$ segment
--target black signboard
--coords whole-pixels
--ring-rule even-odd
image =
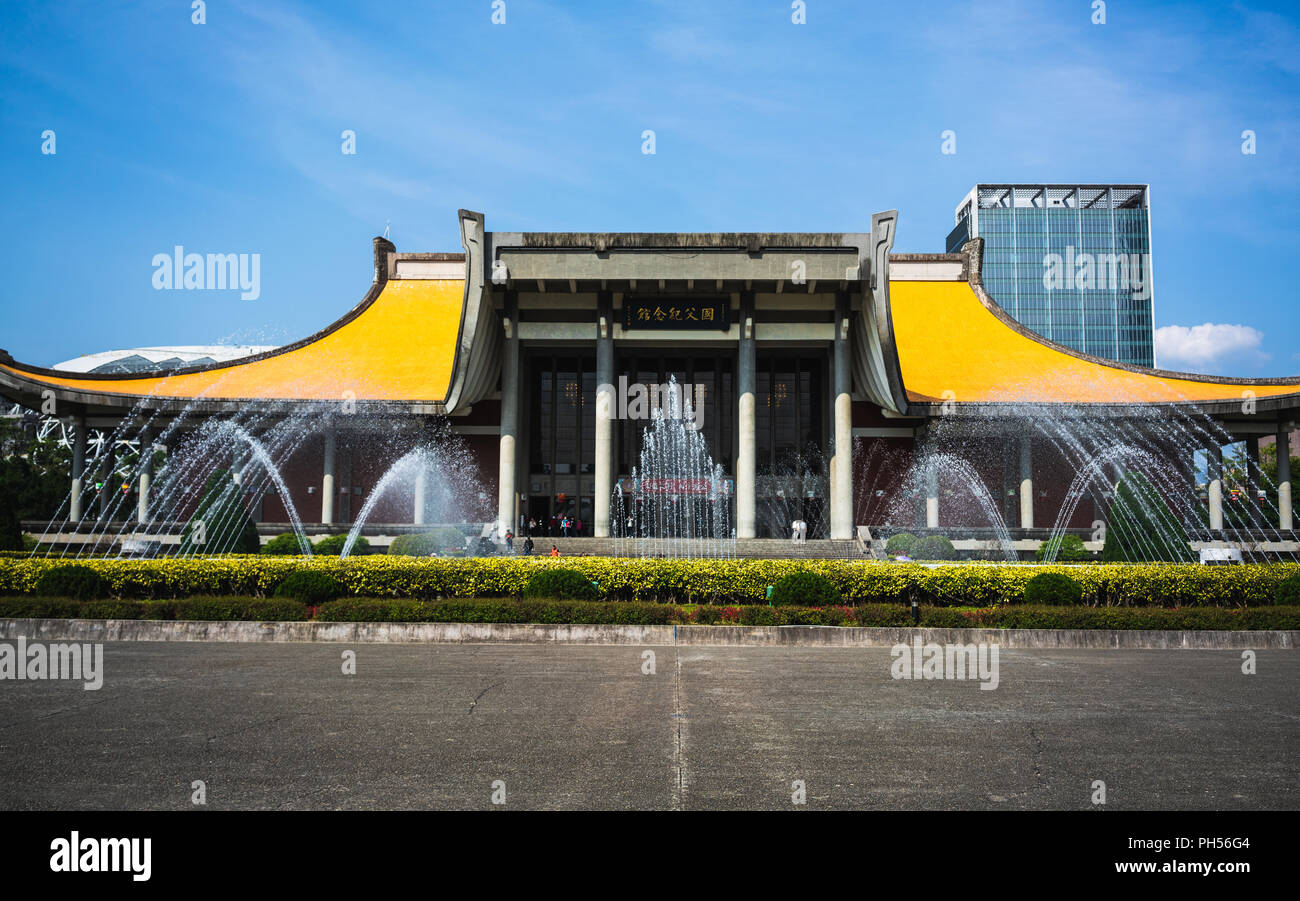
[[[628,330],[637,329],[669,330],[688,329],[728,330],[730,326],[730,304],[726,298],[709,299],[693,298],[661,298],[629,299],[623,301],[623,327]]]

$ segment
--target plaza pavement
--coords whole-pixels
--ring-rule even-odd
[[[502,645],[121,642],[105,644],[103,689],[85,692],[79,682],[0,681],[0,809],[192,809],[192,782],[205,782],[208,809],[592,808],[597,809],[1084,809],[1093,807],[1094,780],[1104,780],[1109,809],[1295,809],[1300,800],[1300,656],[1291,650],[1260,650],[1255,675],[1243,675],[1240,650],[1001,650],[998,689],[981,691],[979,682],[893,680],[889,648]],[[356,675],[343,675],[342,654],[356,652]],[[807,803],[794,804],[798,781]]]

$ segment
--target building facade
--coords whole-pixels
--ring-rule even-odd
[[[309,338],[240,359],[152,373],[77,373],[22,364],[0,351],[0,393],[31,410],[55,402],[75,434],[70,521],[151,522],[157,514],[150,491],[153,455],[141,450],[131,506],[87,497],[86,480],[113,468],[111,441],[104,459],[87,457],[86,434],[99,429],[171,451],[215,422],[239,423],[212,463],[249,473],[251,448],[271,448],[283,481],[255,499],[263,522],[287,523],[290,508],[321,528],[352,521],[368,503],[371,523],[425,525],[436,483],[417,480],[414,498],[374,497],[396,463],[443,433],[458,436],[471,464],[460,472],[500,530],[565,514],[595,538],[614,535],[632,492],[663,493],[649,502],[725,504],[727,528],[739,539],[784,536],[792,519],[810,523],[810,537],[851,540],[861,526],[1012,529],[1027,542],[1041,540],[1056,525],[1087,529],[1104,511],[1104,503],[1079,503],[1079,481],[1110,475],[1098,461],[1168,465],[1193,487],[1192,455],[1199,450],[1217,461],[1230,440],[1286,439],[1300,415],[1300,378],[1245,379],[1167,372],[1109,360],[1046,339],[1010,315],[984,287],[985,240],[971,237],[955,253],[893,254],[896,210],[873,215],[871,231],[859,233],[640,233],[492,232],[480,213],[461,210],[461,253],[408,253],[376,237],[371,287],[353,310]],[[680,406],[687,397],[699,418],[697,440],[717,470],[706,477],[646,486],[641,455],[654,410]],[[1291,531],[1290,473],[1279,471],[1278,509],[1255,518],[1274,533]],[[1210,530],[1224,529],[1222,484],[1211,478],[1206,500]]]
[[[956,207],[956,224],[946,242],[949,253],[960,249],[971,237],[984,239],[984,284],[990,294],[1017,322],[1055,342],[1090,355],[1139,366],[1154,367],[1153,314],[1149,188],[1145,185],[979,185],[974,187]]]

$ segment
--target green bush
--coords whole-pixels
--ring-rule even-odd
[[[464,535],[458,528],[447,526],[422,533],[402,535],[394,539],[388,550],[389,555],[422,556],[435,555],[447,549],[464,550]]]
[[[1081,587],[1075,580],[1064,574],[1052,572],[1043,572],[1034,576],[1026,583],[1023,594],[1025,603],[1043,605],[1076,605],[1080,603],[1082,595]]]
[[[275,591],[275,596],[279,598],[290,598],[311,605],[318,605],[335,599],[347,593],[346,588],[336,579],[327,573],[302,568],[288,575]]]
[[[908,604],[914,595],[924,604],[985,607],[1021,598],[1028,579],[1040,572],[1062,572],[1077,580],[1083,591],[1082,603],[1089,606],[1172,607],[1250,607],[1275,605],[1280,581],[1300,571],[1296,563],[1205,566],[1194,564],[1099,564],[1084,566],[927,566],[870,560],[636,559],[602,557],[416,558],[380,554],[354,558],[259,555],[157,559],[85,558],[77,562],[98,572],[110,586],[105,595],[127,599],[169,599],[199,596],[271,596],[286,576],[299,569],[324,572],[341,582],[349,596],[422,599],[520,596],[535,573],[567,568],[598,584],[604,598],[625,602],[731,605],[767,605],[766,588],[796,570],[818,572],[836,585],[846,604]],[[0,552],[0,595],[32,595],[43,573],[67,562],[45,557],[9,557]]]
[[[904,555],[911,556],[911,550],[913,546],[918,539],[914,534],[906,532],[901,532],[890,537],[886,543],[886,553],[890,556],[895,556]]]
[[[301,543],[296,533],[290,532],[277,535],[261,547],[261,553],[265,555],[300,555],[304,553]]]
[[[908,608],[897,604],[865,604],[854,607],[820,607],[751,605],[725,608],[701,606],[692,618],[683,606],[632,602],[491,599],[424,601],[371,598],[347,598],[324,603],[316,610],[319,621],[676,625],[692,622],[707,624],[737,622],[751,626],[799,625],[905,627],[912,625]],[[1300,630],[1300,605],[1240,608],[1145,608],[1025,605],[982,608],[920,607],[922,628],[1175,630]],[[197,598],[175,601],[106,600],[78,601],[62,598],[0,597],[0,617],[232,621],[302,621],[308,617],[307,607],[293,600],[239,597]]]
[[[1275,603],[1279,605],[1300,605],[1300,571],[1286,577],[1279,582],[1275,596]]]
[[[56,565],[42,574],[36,584],[35,593],[40,596],[87,600],[108,597],[111,593],[110,587],[101,574],[89,565]]]
[[[1083,540],[1078,536],[1068,534],[1042,542],[1036,553],[1036,559],[1040,561],[1045,560],[1050,552],[1055,548],[1054,562],[1078,562],[1089,561],[1093,559],[1092,553],[1088,551]]]
[[[285,598],[275,599],[213,598],[192,598],[173,603],[175,618],[180,620],[233,621],[304,621],[308,619],[307,605],[302,600]]]
[[[586,575],[574,569],[562,568],[551,568],[539,571],[530,577],[523,592],[525,598],[535,598],[585,600],[595,600],[601,595]]]
[[[825,576],[819,573],[808,571],[797,571],[784,576],[775,583],[770,602],[776,606],[792,605],[823,606],[841,603],[841,595],[839,589]]]
[[[1187,533],[1181,521],[1173,514],[1155,486],[1140,472],[1128,472],[1121,478],[1108,516],[1106,539],[1100,556],[1103,562],[1188,562],[1197,558],[1190,547]]]
[[[183,531],[178,553],[182,555],[199,554],[255,554],[260,552],[261,545],[259,536],[245,506],[242,488],[228,471],[218,469],[209,477],[204,493],[196,512]]]
[[[20,551],[25,549],[25,536],[10,504],[7,501],[0,506],[0,550],[9,551]]]
[[[929,535],[918,539],[912,544],[910,556],[918,560],[951,560],[956,558],[957,554],[951,541],[943,535]]]
[[[368,599],[343,599],[321,605],[317,618],[323,621],[362,622],[432,622],[666,625],[686,622],[685,611],[679,606],[625,602],[607,602],[495,599],[421,602]]]
[[[313,553],[324,556],[340,556],[349,536],[345,533],[326,536],[313,544]],[[370,554],[371,546],[366,537],[359,534],[349,554],[353,556],[360,556]]]

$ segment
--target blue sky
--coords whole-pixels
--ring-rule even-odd
[[[1093,25],[1091,2],[858,3],[807,0],[807,25],[793,25],[789,1],[565,3],[506,0],[506,24],[492,25],[492,1],[303,3],[209,0],[204,25],[192,24],[190,0],[160,2],[4,3],[0,8],[0,236],[6,268],[0,345],[22,361],[47,365],[94,350],[163,344],[282,343],[310,334],[356,304],[370,283],[370,238],[389,226],[399,250],[458,250],[456,208],[480,209],[495,230],[866,231],[873,210],[900,209],[897,251],[941,251],[957,202],[976,181],[1150,182],[1160,365],[1247,376],[1300,373],[1300,304],[1294,272],[1300,238],[1300,19],[1292,5],[1109,2],[1104,25]],[[152,257],[179,244],[192,251],[261,254],[261,297],[242,301],[237,292],[154,291]],[[340,152],[344,129],[356,132],[356,155]],[[941,133],[955,131],[957,153],[941,154]],[[41,154],[42,132],[55,131],[57,153]],[[656,154],[640,152],[645,128],[656,132]],[[1245,129],[1256,132],[1257,153],[1241,153]]]

